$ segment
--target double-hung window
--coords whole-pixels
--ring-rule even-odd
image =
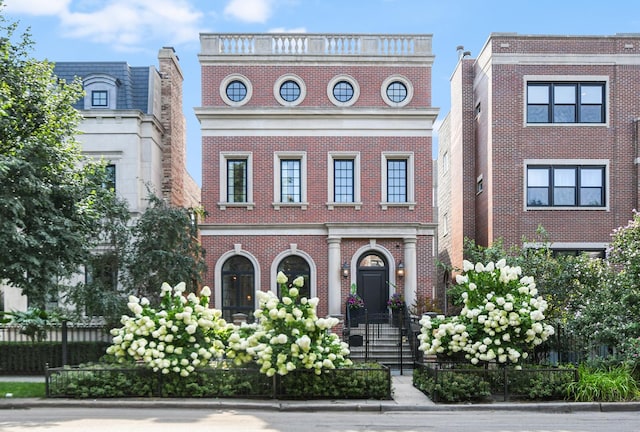
[[[251,153],[221,153],[220,158],[220,209],[224,209],[228,206],[253,208],[252,167],[252,157]]]
[[[360,210],[362,204],[361,200],[360,171],[360,152],[331,152],[328,156],[328,165],[329,169],[327,191],[328,189],[328,208],[332,209],[337,206],[344,207],[353,207]]]
[[[383,153],[382,168],[382,178],[383,182],[382,187],[382,207],[385,209],[390,206],[405,206],[413,209],[415,205],[415,200],[414,157],[412,153],[391,153]]]
[[[601,165],[528,165],[526,177],[527,191],[527,207],[591,207],[600,208],[606,206],[605,187],[605,166]]]
[[[527,123],[605,123],[606,116],[605,93],[606,86],[604,82],[527,82]]]
[[[307,208],[306,175],[307,171],[306,152],[276,152],[274,155],[274,208],[278,209],[282,206]]]
[[[281,159],[280,162],[281,184],[280,202],[287,203],[297,203],[301,202],[301,161],[298,159]]]

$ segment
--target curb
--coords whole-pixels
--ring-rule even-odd
[[[86,400],[64,399],[43,399],[26,398],[22,399],[0,399],[0,409],[63,408],[156,408],[161,409],[174,408],[220,410],[260,410],[290,412],[329,411],[391,412],[406,411],[444,412],[467,411],[522,411],[556,413],[589,412],[619,412],[640,411],[640,402],[612,402],[608,403],[590,402],[506,403],[482,404],[454,404],[404,405],[386,401],[353,400],[315,401],[267,401],[204,399],[200,400],[186,399],[96,399]]]

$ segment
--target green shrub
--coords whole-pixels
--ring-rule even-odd
[[[638,384],[633,377],[629,368],[623,365],[606,369],[594,369],[581,365],[579,368],[579,381],[569,384],[567,391],[568,397],[578,401],[588,402],[597,401],[605,402],[628,401],[638,399],[640,395]]]
[[[439,370],[437,384],[434,377],[430,375],[426,368],[419,368],[414,370],[414,385],[437,402],[450,402],[481,401],[487,398],[491,395],[490,384],[482,377],[484,369],[478,369],[478,373],[458,370]]]

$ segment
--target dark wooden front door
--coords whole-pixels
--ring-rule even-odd
[[[369,314],[378,314],[387,312],[388,287],[387,282],[387,267],[360,267],[358,271],[357,286],[358,293],[363,299],[366,307]]]

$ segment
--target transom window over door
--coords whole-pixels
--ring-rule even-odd
[[[605,166],[583,166],[579,165],[557,166],[544,166],[528,165],[527,170],[527,206],[532,207],[605,207]]]
[[[310,267],[307,261],[303,257],[296,255],[292,255],[283,259],[278,266],[278,272],[284,273],[288,279],[288,284],[292,284],[293,280],[299,277],[303,277],[304,282],[303,286],[299,290],[299,294],[300,298],[305,297],[310,299]],[[278,287],[278,296],[281,298],[280,287]]]
[[[222,268],[222,308],[223,318],[228,322],[233,322],[233,314],[240,313],[246,314],[249,322],[253,321],[254,299],[254,269],[252,264],[246,257],[240,256],[235,256],[228,259],[224,264]]]
[[[527,123],[605,123],[605,82],[528,82],[527,87]]]

